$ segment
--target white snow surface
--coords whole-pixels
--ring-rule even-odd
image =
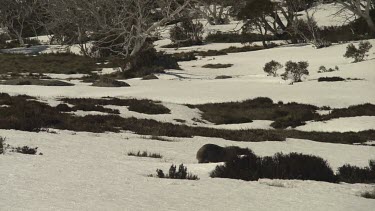
[[[236,145],[252,148],[257,155],[270,155],[282,151],[287,153],[293,151],[319,155],[328,160],[334,169],[346,162],[364,167],[370,158],[375,158],[375,147],[317,143],[310,141],[291,139],[284,142],[242,143],[202,137],[175,139],[175,142],[162,142],[127,133],[113,134],[114,133],[99,134],[58,131],[54,134],[44,132],[33,133],[9,130],[0,130],[0,134],[7,137],[7,143],[16,146],[37,146],[42,155],[32,156],[8,152],[0,158],[0,206],[2,210],[194,210],[341,210],[371,210],[375,205],[375,201],[358,196],[365,191],[370,190],[374,186],[362,184],[334,184],[314,181],[274,180],[263,179],[259,181],[248,182],[237,180],[209,178],[208,174],[218,164],[197,164],[195,153],[204,143],[215,143],[223,146]],[[184,163],[187,169],[201,178],[197,181],[188,181],[152,178],[146,175],[155,174],[156,168],[167,170],[172,163],[177,164]],[[134,152],[138,150],[159,153],[165,157],[160,159],[128,157],[127,152]]]
[[[236,53],[220,56],[201,58],[195,61],[180,62],[181,70],[170,70],[158,80],[145,81],[135,79],[127,81],[132,87],[118,88],[111,88],[93,87],[85,83],[79,83],[75,86],[69,87],[58,87],[54,88],[37,86],[12,86],[0,85],[0,91],[12,94],[24,94],[48,98],[61,96],[74,97],[103,97],[110,96],[124,98],[144,98],[171,103],[184,104],[200,104],[214,102],[239,101],[259,97],[269,97],[275,101],[307,103],[320,106],[343,107],[365,103],[375,103],[375,51],[373,47],[365,61],[358,63],[351,63],[352,61],[343,57],[347,44],[338,44],[327,48],[315,49],[309,45],[305,46],[284,46],[271,49],[252,52]],[[290,85],[279,77],[269,77],[263,71],[264,63],[274,60],[284,63],[289,60],[298,61],[308,61],[310,74],[303,82]],[[326,76],[339,76],[345,78],[358,78],[363,80],[340,82],[317,82],[317,78]],[[222,69],[214,69],[202,68],[202,66],[211,63],[231,63],[233,67]],[[337,65],[341,71],[318,74],[318,70],[321,65],[332,68]],[[214,78],[220,75],[228,75],[234,78],[223,80],[215,80]],[[375,40],[370,41],[375,47]]]
[[[295,139],[288,139],[282,142],[237,142],[207,137],[181,138],[168,137],[170,142],[155,140],[148,136],[140,136],[129,132],[96,134],[92,133],[54,130],[57,134],[45,132],[35,133],[11,130],[0,130],[0,137],[6,137],[6,143],[11,145],[36,147],[43,155],[26,155],[8,152],[0,156],[0,210],[205,210],[339,210],[374,210],[375,200],[359,197],[362,192],[374,189],[375,185],[361,184],[339,184],[311,181],[261,179],[257,181],[248,182],[237,180],[209,178],[209,174],[218,164],[198,164],[194,155],[203,144],[212,143],[222,146],[250,147],[258,156],[271,156],[278,152],[288,153],[293,152],[316,155],[326,159],[334,170],[347,163],[362,167],[367,166],[370,159],[375,159],[375,146],[333,144]],[[110,88],[94,87],[87,83],[71,80],[76,85],[71,87],[15,86],[0,85],[0,91],[14,95],[25,94],[37,97],[53,106],[59,104],[60,97],[114,97],[158,100],[171,110],[171,114],[150,115],[129,111],[126,107],[110,106],[104,107],[119,109],[122,117],[134,117],[181,124],[178,120],[184,120],[186,125],[237,130],[255,128],[270,129],[271,121],[256,120],[251,123],[227,125],[217,125],[195,121],[202,119],[199,110],[190,108],[182,104],[199,104],[217,102],[239,101],[259,97],[269,97],[275,101],[296,102],[338,108],[365,103],[375,104],[375,52],[374,47],[364,62],[352,63],[350,59],[343,58],[347,44],[336,44],[328,48],[315,49],[311,46],[286,45],[281,47],[253,52],[236,53],[223,56],[200,58],[196,61],[180,62],[181,70],[168,70],[166,74],[158,74],[159,80],[144,81],[139,79],[125,80],[132,86],[124,88]],[[364,116],[334,119],[324,122],[310,122],[296,129],[305,131],[361,131],[375,128],[375,117]],[[263,71],[264,63],[275,60],[283,64],[288,60],[309,62],[310,75],[305,78],[304,82],[291,85],[277,77],[267,76]],[[160,179],[147,176],[155,173],[156,168],[167,171],[171,164],[184,163],[188,170],[201,178],[197,181]],[[338,6],[329,4],[318,7],[315,18],[320,26],[342,25],[344,18],[331,16]],[[240,43],[210,44],[177,49],[167,49],[159,47],[171,42],[167,38],[157,42],[156,48],[170,53],[197,50],[220,50],[231,46],[242,47]],[[11,53],[41,53],[66,52],[66,46],[47,45],[5,50]],[[233,21],[229,24],[221,26],[205,26],[205,34],[218,31],[229,31],[240,28],[240,23]],[[162,154],[162,159],[141,158],[127,156],[127,152],[137,152],[138,150]],[[352,81],[325,83],[316,82],[318,78],[328,76],[364,79]],[[202,65],[215,63],[234,64],[229,69],[206,69]],[[325,73],[316,73],[321,65],[331,68],[338,66],[340,71]],[[80,75],[64,75],[50,74],[49,76],[63,80],[80,77]],[[84,116],[90,114],[108,115],[106,113],[77,111],[75,115]],[[111,73],[117,69],[110,68],[101,70],[100,74]],[[222,80],[214,79],[220,75],[227,75],[234,78]],[[72,46],[69,51],[79,54],[79,48]],[[48,43],[48,37],[39,37],[44,43]],[[375,47],[375,40],[370,41]]]
[[[296,128],[297,130],[308,131],[318,131],[333,132],[331,131],[340,132],[346,132],[350,131],[355,132],[367,130],[375,130],[375,117],[373,116],[361,116],[359,117],[355,117],[339,118],[326,121],[308,122],[306,125],[300,126]],[[375,136],[374,139],[375,141]]]

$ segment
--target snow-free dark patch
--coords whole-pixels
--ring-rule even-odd
[[[62,112],[55,108],[26,96],[12,96],[0,93],[0,102],[7,107],[0,107],[0,129],[9,129],[38,132],[43,128],[49,128],[100,133],[109,132],[132,131],[141,135],[146,135],[176,137],[192,137],[197,136],[221,138],[233,141],[255,142],[270,141],[283,141],[287,138],[291,138],[311,140],[320,142],[350,144],[367,142],[375,137],[375,130],[362,131],[358,132],[309,132],[293,130],[267,130],[261,129],[235,130],[219,129],[204,127],[194,127],[186,125],[168,123],[147,119],[123,118],[117,115],[100,115],[74,116],[73,114]],[[68,99],[64,99],[67,103],[75,105],[78,102],[82,101],[82,99]],[[110,104],[116,103],[122,105],[128,102],[118,99],[107,99],[112,101]],[[99,102],[103,101],[107,103],[106,99],[90,99]],[[137,102],[133,105],[142,105]]]
[[[332,82],[343,81],[347,81],[343,78],[339,77],[320,77],[319,79],[318,77],[318,82]]]
[[[219,69],[232,67],[234,65],[232,64],[223,64],[219,63],[217,64],[208,64],[201,66],[204,68]]]
[[[13,79],[0,82],[0,84],[7,85],[27,85],[46,86],[73,86],[75,85],[67,82],[56,80],[47,80],[33,79],[29,79],[21,78],[19,79]]]
[[[232,76],[222,75],[218,76],[216,76],[215,79],[228,79],[232,78]]]
[[[130,152],[129,151],[128,156],[143,157],[156,158],[162,158],[163,156],[158,153],[152,153],[145,151],[142,152],[140,151],[136,152]]]
[[[237,157],[230,161],[226,161],[224,165],[218,165],[210,174],[211,177],[238,179],[249,181],[255,181],[261,178],[278,179],[287,179],[310,180],[332,182],[336,182],[337,179],[327,161],[317,156],[294,153],[286,154],[278,153],[273,156],[259,157],[255,155],[251,156]]]
[[[101,78],[93,83],[92,86],[101,87],[130,87],[130,85],[128,83],[109,78],[101,77]]]

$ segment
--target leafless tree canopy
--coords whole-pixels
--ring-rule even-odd
[[[341,11],[347,10],[351,11],[354,15],[358,17],[362,17],[366,22],[373,33],[375,34],[375,24],[373,19],[371,18],[370,13],[371,10],[375,9],[375,1],[373,0],[337,0],[336,2],[343,7]]]
[[[160,27],[177,17],[189,4],[191,0],[186,0],[182,1],[178,0],[45,0],[51,17],[49,27],[57,35],[66,42],[76,42],[79,44],[87,43],[88,40],[92,40],[98,48],[107,50],[125,57],[134,56],[143,48],[147,39],[155,35]]]

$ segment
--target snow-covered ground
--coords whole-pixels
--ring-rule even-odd
[[[309,140],[289,139],[283,142],[236,142],[215,138],[198,137],[190,138],[169,138],[170,142],[154,140],[150,137],[136,135],[129,132],[96,134],[83,132],[63,131],[34,133],[11,130],[0,130],[0,137],[6,137],[6,143],[16,146],[37,147],[43,155],[32,156],[8,152],[0,157],[0,210],[271,210],[374,210],[375,201],[359,197],[362,192],[373,189],[375,185],[357,184],[336,184],[312,181],[278,180],[263,179],[252,182],[224,179],[211,179],[208,174],[218,164],[198,164],[195,156],[198,149],[207,143],[230,146],[250,147],[258,156],[268,156],[280,152],[297,152],[316,155],[326,159],[334,170],[347,163],[362,167],[368,165],[368,160],[375,159],[375,146],[348,145],[314,142]],[[354,63],[343,57],[347,44],[336,44],[328,48],[316,49],[309,45],[301,46],[289,45],[261,51],[237,53],[221,56],[201,58],[195,61],[180,62],[181,70],[168,70],[166,74],[158,74],[159,80],[146,81],[138,79],[125,80],[132,86],[124,88],[112,88],[94,87],[76,80],[70,80],[75,86],[70,87],[14,86],[0,85],[0,91],[14,95],[23,94],[34,96],[54,106],[58,105],[60,97],[115,97],[159,100],[171,110],[171,114],[150,115],[129,111],[126,107],[104,106],[120,110],[121,116],[151,119],[179,124],[182,119],[188,126],[200,126],[236,130],[255,128],[270,129],[271,121],[255,121],[251,123],[224,125],[202,124],[199,110],[190,108],[183,104],[197,104],[246,100],[257,97],[269,97],[275,101],[297,102],[336,108],[365,103],[375,104],[375,52],[374,47],[364,62]],[[365,116],[333,119],[325,122],[310,122],[296,129],[305,131],[359,131],[375,129],[375,117]],[[310,74],[302,82],[291,85],[277,77],[267,76],[263,71],[264,63],[275,60],[283,64],[287,61],[308,61]],[[146,175],[155,174],[156,169],[167,171],[171,164],[184,163],[190,171],[200,177],[200,181],[185,181],[153,178]],[[220,50],[231,46],[242,47],[240,43],[211,44],[177,49],[163,49],[159,47],[170,42],[166,39],[157,42],[157,49],[170,53],[197,50]],[[320,26],[337,25],[342,19],[331,16],[337,7],[330,4],[317,8],[316,19]],[[43,45],[45,46],[7,50],[16,53],[39,52],[46,53],[66,51],[65,46]],[[130,157],[126,154],[137,150],[162,154],[162,159]],[[209,26],[205,24],[206,33],[218,31],[231,31],[240,25],[234,21],[225,26]],[[364,79],[344,82],[317,82],[318,78],[329,76]],[[234,64],[229,69],[206,69],[203,64]],[[68,80],[84,75],[70,75],[48,74],[52,78]],[[325,73],[317,73],[321,65],[331,68],[338,66],[340,71]],[[99,114],[106,113],[77,111],[75,115]],[[214,78],[221,75],[231,76],[231,79],[219,80]],[[103,69],[100,74],[112,73],[115,69]],[[79,54],[79,49],[75,46],[70,50]],[[41,41],[49,42],[44,36]],[[375,40],[370,41],[375,47]]]
[[[12,94],[24,94],[48,98],[61,96],[74,97],[103,97],[107,96],[145,98],[180,104],[199,104],[213,102],[238,101],[258,97],[269,97],[275,101],[307,103],[320,106],[343,107],[365,103],[375,103],[375,59],[374,48],[370,51],[369,56],[365,61],[358,63],[351,63],[351,59],[346,59],[342,56],[345,52],[346,44],[338,44],[327,48],[315,49],[309,45],[300,47],[296,46],[288,46],[252,52],[236,53],[220,56],[201,58],[199,60],[179,63],[183,70],[169,70],[166,77],[161,76],[159,80],[146,81],[137,79],[127,80],[131,87],[121,88],[107,88],[93,87],[81,82],[71,87],[57,87],[52,89],[49,87],[31,86],[10,86],[0,85],[0,91]],[[263,71],[264,63],[275,60],[283,64],[288,60],[297,61],[308,61],[310,74],[304,82],[291,85],[280,78],[267,76]],[[363,80],[340,82],[317,82],[317,77],[338,76],[345,78],[358,78]],[[202,68],[203,65],[215,63],[234,64],[231,68],[217,69]],[[321,65],[333,68],[337,65],[341,71],[326,73],[317,73]],[[220,80],[213,79],[220,75],[232,76],[232,79]],[[375,40],[370,41],[375,47]]]
[[[42,155],[32,156],[10,153],[0,156],[0,206],[2,210],[151,210],[291,210],[371,210],[375,205],[375,201],[359,197],[362,192],[372,189],[371,185],[359,184],[332,184],[323,182],[307,181],[262,180],[253,182],[223,179],[213,179],[208,177],[209,172],[215,168],[216,164],[197,164],[195,153],[203,144],[214,143],[224,146],[236,145],[252,148],[257,155],[271,155],[277,152],[300,152],[319,155],[328,160],[334,169],[346,163],[362,166],[367,165],[367,160],[375,158],[375,147],[318,143],[310,141],[291,139],[284,142],[242,143],[200,137],[177,139],[173,142],[164,142],[148,139],[128,133],[115,134],[111,133],[102,134],[80,133],[65,131],[58,131],[54,134],[44,132],[34,133],[0,130],[0,134],[7,136],[7,143],[16,146],[37,146]],[[184,163],[189,170],[200,177],[200,181],[186,181],[151,178],[146,175],[154,174],[157,168],[167,170],[172,163],[177,164]],[[138,150],[159,153],[165,157],[160,159],[128,157],[127,152],[134,152]]]

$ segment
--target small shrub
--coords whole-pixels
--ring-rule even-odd
[[[4,151],[5,146],[4,148],[5,142],[6,139],[0,136],[0,154],[4,154],[5,150]]]
[[[368,41],[361,41],[358,48],[355,47],[352,43],[348,45],[346,49],[346,54],[345,52],[344,57],[348,58],[352,58],[354,59],[354,63],[363,61],[366,56],[367,58],[368,54],[367,54],[372,47],[371,43]]]
[[[332,68],[327,69],[326,67],[322,65],[322,66],[319,67],[319,69],[318,73],[330,72],[339,71],[339,67],[337,66],[334,67],[334,69]]]
[[[343,78],[339,77],[320,77],[319,79],[318,77],[318,82],[330,82],[343,81],[347,81]]]
[[[22,147],[15,147],[17,148],[11,147],[11,150],[9,151],[14,152],[20,153],[22,154],[35,155],[37,152],[38,147],[32,148],[33,147],[24,146]]]
[[[285,73],[281,75],[283,79],[286,80],[290,78],[294,81],[292,82],[300,82],[303,80],[301,80],[303,75],[309,75],[308,67],[309,65],[307,61],[301,61],[297,63],[296,62],[288,61],[285,65]]]
[[[228,68],[233,66],[233,64],[223,64],[217,63],[219,64],[207,64],[201,67],[206,68],[217,69]]]
[[[131,86],[127,83],[122,81],[118,81],[114,79],[102,77],[97,81],[92,84],[92,86],[103,87],[129,87]]]
[[[215,79],[228,79],[232,78],[232,76],[222,75],[218,76],[216,76]]]
[[[164,173],[162,170],[158,169],[156,170],[157,174],[156,176],[159,178],[177,179],[194,180],[199,180],[198,176],[188,172],[186,167],[182,164],[181,164],[178,169],[178,171],[175,165],[171,165],[170,170],[169,168],[168,174],[164,174]]]
[[[375,189],[371,190],[373,191],[367,191],[361,194],[362,197],[369,199],[375,199]]]
[[[147,75],[142,78],[142,80],[153,80],[160,79],[158,77],[153,74],[149,74],[151,75]]]
[[[144,157],[155,158],[162,158],[163,156],[158,153],[149,153],[146,151],[141,152],[141,151],[136,152],[138,153],[130,152],[129,151],[128,156]]]
[[[194,52],[179,52],[181,53],[176,53],[172,54],[172,57],[177,61],[188,61],[197,60],[197,58]]]
[[[266,72],[269,76],[273,76],[276,77],[277,75],[277,70],[281,69],[283,66],[278,62],[274,60],[271,61],[265,64],[265,65],[263,69],[265,73]]]
[[[359,167],[346,164],[341,167],[339,167],[338,172],[338,177],[341,182],[352,183],[375,183],[375,170],[373,167],[373,160],[369,162],[370,167],[366,167],[362,168]]]

